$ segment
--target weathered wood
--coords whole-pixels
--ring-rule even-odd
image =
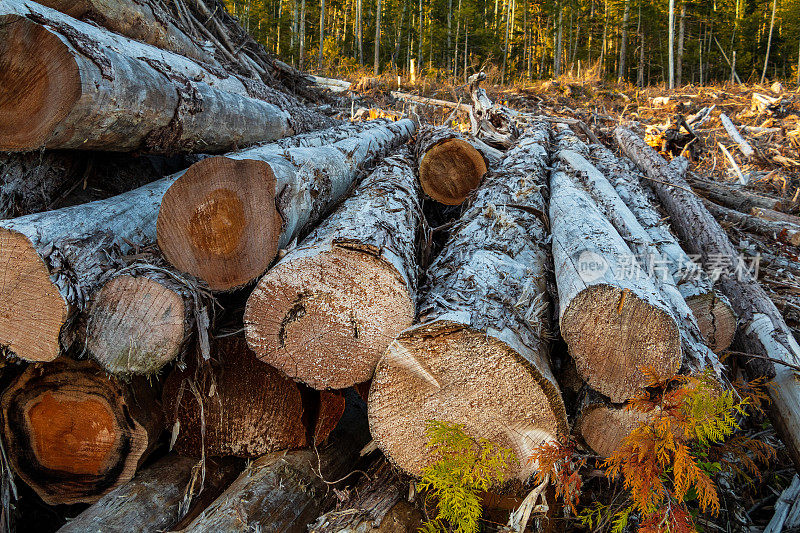
[[[91,503],[133,477],[138,466],[153,448],[163,428],[161,411],[146,383],[136,382],[129,385],[107,377],[104,371],[91,361],[76,361],[64,358],[42,366],[31,365],[8,386],[0,401],[3,423],[3,437],[13,470],[48,504]]]
[[[145,150],[157,152],[192,151],[221,151],[332,125],[331,120],[300,106],[283,109],[288,97],[257,82],[249,82],[176,54],[120,36],[26,0],[5,0],[0,9],[2,25],[0,82],[0,149],[15,151],[49,148],[103,149],[118,151]],[[278,100],[274,104],[266,101],[271,95]]]
[[[350,394],[347,399],[348,407],[340,425],[332,435],[330,444],[324,448],[271,453],[253,461],[230,487],[198,517],[184,529],[181,533],[204,533],[212,531],[219,533],[237,533],[260,527],[269,531],[306,531],[307,525],[317,517],[324,507],[323,498],[328,493],[332,483],[350,474],[359,455],[359,451],[368,439],[368,432],[364,418],[363,402],[360,407]]]
[[[218,496],[237,475],[242,467],[234,460],[209,460],[204,463],[205,472],[201,472],[202,465],[195,459],[170,454],[138,472],[132,480],[108,493],[57,531],[61,533],[86,533],[90,532],[117,533],[167,531],[177,524],[184,514],[192,510],[198,497],[207,498],[211,495]]]
[[[340,389],[370,380],[378,360],[392,340],[413,322],[417,281],[416,244],[418,230],[423,222],[417,181],[412,168],[410,152],[404,148],[388,158],[350,194],[348,198],[307,237],[262,278],[248,299],[244,320],[248,344],[261,360],[316,389]]]
[[[510,147],[520,135],[515,119],[517,113],[504,106],[496,105],[489,99],[485,89],[480,87],[480,83],[486,79],[486,74],[482,72],[471,75],[468,81],[472,105],[470,109],[471,133],[491,145],[505,149]]]
[[[745,231],[756,233],[780,242],[785,242],[795,246],[800,245],[800,226],[788,223],[774,222],[733,209],[726,208],[708,200],[703,200],[702,202],[706,209],[717,218],[729,220]]]
[[[685,177],[693,189],[703,196],[721,205],[747,213],[751,208],[758,207],[776,210],[782,210],[786,208],[789,202],[776,198],[761,195],[737,186],[704,179],[690,174]]]
[[[488,163],[480,151],[461,135],[451,128],[425,126],[417,133],[415,152],[419,168],[419,179],[423,192],[438,202],[448,205],[460,205],[480,183],[488,168]]]
[[[90,297],[104,280],[104,276],[117,270],[116,258],[134,249],[155,244],[157,233],[157,219],[165,193],[178,178],[183,175],[182,171],[134,190],[106,199],[52,211],[30,215],[0,222],[0,256],[7,258],[0,266],[0,322],[0,345],[8,346],[19,357],[32,361],[53,360],[59,354],[59,336],[66,347],[73,341],[72,319],[85,308]],[[287,148],[299,146],[316,146],[351,136],[353,132],[374,127],[370,122],[362,125],[342,126],[287,138],[260,148],[262,154],[284,152]],[[161,327],[159,320],[164,315],[150,315],[155,330]],[[232,199],[240,203],[239,194],[246,198],[246,192],[235,189]],[[151,283],[144,281],[141,290],[146,294],[153,288]],[[128,331],[136,331],[137,325],[126,325]],[[173,353],[179,349],[164,347],[166,352]],[[375,127],[382,127],[387,122],[378,120]],[[120,338],[119,342],[126,343],[131,338]],[[252,254],[262,257],[257,248]],[[114,359],[114,354],[99,358]]]
[[[328,512],[321,516],[308,527],[309,533],[403,533],[420,530],[423,517],[421,512],[404,501],[397,477],[387,461],[381,455],[357,484],[347,491],[352,497],[341,504],[337,510]]]
[[[550,218],[553,234],[553,252],[559,299],[560,329],[581,377],[594,389],[619,404],[633,396],[652,379],[642,371],[647,367],[665,378],[674,376],[682,362],[681,338],[678,325],[668,305],[652,280],[639,264],[627,244],[598,208],[593,199],[576,185],[581,170],[559,162],[550,176]]]
[[[207,282],[212,290],[229,290],[248,283],[263,274],[276,255],[279,248],[285,247],[347,192],[362,166],[388,153],[408,140],[416,125],[409,119],[366,128],[346,139],[319,147],[295,147],[278,153],[267,145],[204,160],[192,166],[170,188],[164,197],[158,217],[158,243],[167,260],[177,268]]]
[[[543,190],[546,180],[549,131],[545,123],[533,125],[507,155],[500,169],[476,190],[474,201],[455,227],[447,244],[427,272],[430,289],[421,302],[420,324],[409,329],[392,342],[377,367],[368,398],[370,426],[375,442],[397,466],[417,477],[433,459],[426,446],[425,425],[430,419],[463,424],[470,436],[487,439],[514,452],[520,462],[508,465],[508,477],[526,479],[536,467],[525,461],[534,447],[566,430],[565,409],[549,363],[548,326],[548,304],[545,289],[547,258]]]
[[[737,341],[742,352],[763,356],[797,365],[800,361],[800,347],[778,310],[760,285],[743,266],[739,255],[723,229],[705,207],[700,199],[690,192],[686,181],[663,171],[666,164],[660,156],[629,130],[619,127],[615,131],[615,138],[622,149],[651,179],[652,185],[670,216],[674,228],[691,252],[701,254],[704,264],[724,262],[727,268],[720,275],[718,286],[729,299],[740,320]],[[793,369],[758,358],[743,358],[751,376],[760,375],[773,376],[773,385],[769,390],[772,401],[770,405],[771,417],[795,464],[800,464],[800,388]]]
[[[256,457],[277,450],[302,447],[307,444],[307,430],[303,423],[304,408],[301,393],[297,385],[274,369],[259,361],[248,348],[243,338],[239,336],[216,340],[212,347],[212,359],[204,362],[200,356],[189,357],[185,370],[177,368],[169,375],[164,385],[163,398],[164,409],[173,428],[174,449],[179,453],[192,456],[223,456]]]
[[[213,56],[199,46],[171,20],[170,15],[162,10],[158,3],[144,0],[80,0],[76,1],[66,0],[42,0],[41,4],[66,14],[74,18],[94,22],[114,32],[139,41],[204,62],[213,62]]]
[[[713,283],[706,272],[686,254],[654,205],[654,198],[639,183],[639,176],[603,145],[591,145],[591,153],[595,159],[597,168],[603,172],[620,197],[644,229],[660,257],[651,256],[648,250],[639,251],[649,256],[648,269],[660,278],[667,271],[694,315],[701,333],[711,349],[718,352],[730,346],[736,330],[736,317],[726,297],[714,289]],[[672,161],[687,161],[682,156]]]
[[[768,221],[777,222],[781,222],[790,224],[800,228],[800,217],[772,209],[760,207],[754,207],[750,209],[750,214]]]
[[[720,120],[725,130],[733,141],[737,143],[742,154],[747,158],[753,157],[755,153],[753,149],[747,141],[743,138],[730,119],[725,113],[720,113]]]
[[[407,101],[419,104],[436,107],[445,107],[458,110],[464,112],[470,112],[472,108],[471,105],[425,97],[399,91],[390,91],[390,96],[399,100]]]

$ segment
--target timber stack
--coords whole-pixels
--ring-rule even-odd
[[[682,156],[667,163],[630,130],[618,128],[615,141],[630,160],[616,155],[579,122],[527,114],[493,103],[481,87],[482,72],[469,79],[471,133],[400,117],[354,122],[335,120],[313,106],[314,91],[301,74],[271,58],[248,37],[216,0],[83,2],[0,0],[0,140],[2,180],[0,233],[1,463],[48,505],[83,504],[82,513],[63,525],[62,531],[239,531],[243,529],[365,531],[391,519],[398,530],[418,527],[422,515],[406,499],[409,482],[437,460],[426,442],[430,420],[459,424],[469,436],[513,451],[504,475],[522,487],[539,466],[528,459],[536,448],[574,432],[588,449],[607,457],[644,417],[624,407],[655,380],[705,373],[728,387],[720,357],[737,336],[750,353],[785,362],[800,357],[800,349],[780,313],[755,280],[713,272],[708,254],[714,251],[735,268],[735,250],[712,215],[757,218],[759,230],[791,243],[800,226],[777,202],[745,192],[720,193],[720,185],[689,174]],[[798,450],[798,384],[784,369],[743,356],[748,373],[774,376],[779,388],[772,414],[791,450]],[[566,367],[575,370],[577,396],[561,394]],[[90,175],[103,191],[89,198],[80,186]],[[689,192],[691,186],[728,206],[708,205]]]

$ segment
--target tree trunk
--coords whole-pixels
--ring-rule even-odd
[[[305,42],[306,20],[306,0],[301,0],[300,17],[300,26],[299,49],[298,69],[302,71],[304,69],[305,55]]]
[[[374,47],[374,58],[373,75],[378,76],[380,72],[380,48],[381,26],[380,28],[381,20],[381,0],[377,0],[376,5],[376,23]]]
[[[682,361],[680,331],[672,312],[652,280],[639,264],[627,244],[589,196],[578,187],[579,174],[586,170],[560,162],[551,174],[550,218],[553,235],[553,252],[559,299],[560,330],[574,360],[579,374],[592,388],[620,403],[632,397],[652,381],[652,376],[641,371],[648,366],[666,379],[677,373]],[[564,144],[558,156],[563,157]]]
[[[369,438],[366,425],[363,404],[348,395],[348,406],[341,423],[331,436],[331,444],[325,449],[274,452],[252,462],[231,486],[181,533],[238,533],[267,525],[271,531],[305,531],[308,524],[314,520],[325,507],[323,498],[330,488],[328,481],[338,480],[352,472],[354,462],[358,459],[360,450]]]
[[[653,200],[639,184],[639,178],[607,149],[598,145],[592,145],[592,154],[596,161],[597,168],[602,171],[614,187],[619,196],[645,230],[660,256],[657,261],[653,255],[648,258],[654,274],[670,276],[688,305],[697,321],[697,325],[708,346],[717,353],[728,348],[732,342],[736,329],[736,317],[727,298],[714,289],[713,284],[707,273],[686,254],[667,225],[663,224],[664,219],[654,206]]]
[[[675,0],[669,0],[668,23],[668,88],[672,91],[675,87],[675,74],[674,57],[675,19],[674,6]]]
[[[318,68],[321,73],[323,68],[324,50],[324,44],[325,16],[325,0],[320,0],[320,30],[319,51]]]
[[[381,455],[376,462],[349,492],[353,496],[341,504],[341,510],[331,511],[321,516],[307,528],[310,533],[403,533],[420,530],[423,520],[422,513],[404,500],[397,477],[387,460]]]
[[[363,31],[362,4],[363,0],[356,0],[356,31],[358,54],[358,60],[360,65],[364,66],[363,51]]]
[[[119,34],[199,61],[214,63],[214,58],[200,47],[181,29],[172,22],[170,14],[164,12],[156,2],[144,1],[122,0],[107,1],[103,0],[42,0],[41,4],[77,19],[88,20]]]
[[[771,18],[766,52],[765,56],[764,65],[760,81],[761,84],[763,84],[765,80],[770,55],[772,39],[773,32],[776,12],[777,0],[773,0]]]
[[[566,412],[548,361],[548,344],[544,332],[548,331],[545,277],[548,260],[545,246],[544,201],[541,194],[546,178],[548,127],[536,122],[508,153],[499,171],[477,190],[475,200],[461,219],[445,247],[427,273],[431,289],[421,303],[420,324],[403,332],[388,348],[375,373],[368,398],[370,426],[374,440],[392,462],[415,477],[436,459],[426,450],[425,423],[431,419],[463,424],[471,437],[485,439],[512,450],[520,463],[509,464],[506,474],[511,478],[526,479],[536,467],[526,461],[534,447],[566,430]]]
[[[676,83],[678,87],[682,86],[683,57],[684,53],[685,26],[686,6],[686,0],[683,0],[681,6],[681,11],[679,21],[679,29],[677,46],[677,50]]]
[[[573,433],[579,434],[586,445],[602,458],[607,458],[620,448],[623,440],[636,428],[643,422],[647,422],[648,418],[645,413],[619,405],[611,404],[601,396],[587,388],[583,392],[584,396],[579,402],[578,415],[574,424]]]
[[[132,479],[140,462],[144,460],[156,443],[163,426],[161,411],[146,383],[138,382],[129,385],[110,378],[92,361],[76,361],[64,358],[43,366],[30,365],[3,393],[1,402],[3,425],[3,437],[13,470],[49,505],[96,502],[101,496]]]
[[[796,364],[800,363],[800,348],[778,310],[760,285],[742,265],[739,255],[722,228],[695,195],[689,192],[687,181],[663,171],[667,164],[656,152],[630,131],[617,127],[615,137],[621,148],[653,180],[652,184],[682,240],[692,252],[701,254],[704,263],[719,265],[719,259],[723,258],[728,272],[722,271],[718,286],[729,299],[740,320],[740,326],[737,338],[743,352],[767,357]],[[785,366],[753,357],[744,359],[751,376],[762,375],[773,376],[773,386],[769,390],[772,401],[770,408],[773,421],[795,464],[800,464],[800,398],[800,392],[794,371]]]
[[[185,371],[176,367],[165,381],[163,396],[164,410],[173,429],[174,448],[178,453],[195,457],[218,456],[256,457],[272,451],[302,447],[308,445],[307,430],[303,422],[304,410],[303,399],[297,385],[274,369],[259,361],[248,348],[243,338],[239,336],[215,341],[212,347],[212,359],[205,362],[199,354],[187,358]]]
[[[743,138],[730,119],[725,113],[720,113],[720,120],[726,132],[734,142],[736,142],[743,155],[747,158],[751,158],[755,153],[753,149],[747,141]]]
[[[730,208],[744,212],[748,212],[755,207],[777,210],[783,210],[789,207],[789,203],[784,200],[758,194],[741,187],[721,182],[703,179],[690,175],[685,178],[689,181],[692,189],[702,196]]]
[[[16,151],[50,148],[103,149],[118,151],[148,150],[155,152],[195,151],[213,152],[272,139],[331,125],[331,120],[297,104],[296,100],[257,82],[241,79],[176,54],[128,39],[25,0],[10,0],[0,10],[0,18],[3,22],[2,55],[5,67],[0,71],[12,77],[0,81],[9,98],[0,97],[3,119],[0,123],[0,149]],[[36,66],[46,59],[49,68],[46,73]],[[26,97],[10,97],[22,89]]]
[[[416,296],[417,274],[416,251],[417,232],[422,224],[419,190],[410,161],[410,151],[403,149],[396,155],[388,158],[327,218],[298,247],[293,249],[261,279],[248,300],[244,320],[248,344],[261,360],[316,389],[342,389],[371,379],[378,360],[392,340],[413,322]]]
[[[150,246],[156,242],[156,222],[164,195],[173,183],[184,174],[180,172],[134,190],[103,200],[0,222],[0,253],[8,259],[0,269],[0,300],[8,311],[0,313],[0,345],[8,346],[17,356],[30,361],[50,361],[59,354],[59,338],[66,348],[73,342],[72,319],[83,310],[96,288],[105,281],[104,276],[118,269],[117,259],[134,248]],[[284,139],[258,148],[261,155],[281,153],[293,147],[306,147],[310,150],[375,128],[398,131],[395,124],[382,119],[372,123],[352,124]],[[166,321],[174,316],[150,315],[152,331],[170,327]],[[145,280],[141,295],[152,291],[152,284]],[[140,331],[137,325],[123,325],[121,331]],[[122,306],[109,304],[108,308],[124,314]],[[141,339],[126,337],[117,340],[124,344]],[[117,354],[99,358],[113,361]]]
[[[200,471],[200,465],[197,460],[177,455],[170,454],[138,472],[132,480],[108,493],[91,506],[58,530],[58,533],[86,533],[90,531],[117,533],[140,531],[167,531],[172,529],[187,512],[191,512],[210,496],[217,497],[242,469],[237,461],[226,460],[216,461],[206,461],[204,475]],[[196,481],[199,476],[203,477],[202,482]],[[197,490],[190,490],[193,485]]]
[[[618,75],[618,82],[622,82],[626,80],[626,63],[628,34],[628,27],[630,16],[630,0],[625,0],[621,32]]]
[[[408,140],[416,126],[409,118],[390,123],[382,123],[365,129],[347,139],[314,148],[292,148],[278,153],[267,145],[204,160],[192,166],[165,194],[158,219],[158,243],[167,260],[177,268],[207,282],[212,290],[229,290],[247,283],[263,274],[281,247],[285,247],[309,225],[319,220],[329,207],[345,194],[362,167],[387,153]]]
[[[482,153],[471,144],[469,140],[450,128],[444,127],[424,127],[417,135],[415,152],[419,167],[419,181],[423,192],[438,202],[447,205],[460,205],[480,183],[489,166]]]
[[[447,47],[446,51],[447,63],[447,70],[450,71],[452,70],[451,56],[450,53],[452,49],[452,0],[448,0],[447,23]]]
[[[704,200],[704,204],[707,210],[715,217],[728,220],[734,223],[743,230],[759,234],[772,239],[775,241],[790,244],[794,246],[800,246],[800,227],[790,224],[775,222],[763,219],[757,216],[744,213],[718,205],[708,200]]]

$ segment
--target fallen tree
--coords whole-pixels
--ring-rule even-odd
[[[450,128],[442,127],[425,127],[417,134],[415,150],[419,168],[419,181],[423,192],[438,202],[448,205],[460,205],[480,183],[488,168],[487,159],[465,138]]]
[[[561,396],[550,367],[546,333],[548,329],[545,278],[547,259],[543,189],[546,178],[549,131],[543,123],[534,124],[508,153],[497,173],[484,181],[442,251],[427,272],[430,287],[420,306],[420,324],[405,331],[390,345],[376,369],[368,397],[370,428],[374,441],[393,463],[416,477],[434,460],[426,446],[425,427],[430,420],[463,424],[470,437],[483,438],[513,451],[519,462],[508,466],[508,477],[526,479],[536,467],[526,460],[534,447],[566,431],[566,415]]]
[[[580,188],[578,174],[583,171],[560,161],[550,175],[550,218],[553,236],[552,246],[559,301],[560,329],[580,376],[595,390],[609,397],[613,403],[621,403],[635,395],[653,379],[642,370],[649,368],[665,378],[673,376],[682,364],[681,336],[678,324],[669,307],[647,272],[642,269],[628,245],[602,213],[592,198]],[[565,148],[562,143],[558,157],[562,157]]]
[[[770,406],[771,417],[795,464],[800,464],[800,386],[792,369],[779,363],[783,361],[796,365],[800,362],[800,348],[778,310],[760,285],[743,266],[741,258],[724,231],[698,197],[691,193],[688,184],[678,176],[665,172],[666,162],[637,136],[623,127],[618,127],[613,134],[622,149],[651,179],[651,184],[670,216],[674,228],[691,252],[701,254],[704,264],[724,262],[726,267],[721,274],[717,285],[729,299],[740,320],[737,341],[743,352],[754,355],[742,357],[751,376],[771,376],[774,385],[768,389],[772,400]],[[765,360],[765,356],[777,362]]]
[[[319,147],[298,147],[279,152],[267,145],[204,160],[192,166],[172,185],[164,196],[158,219],[158,243],[166,259],[177,268],[207,282],[212,290],[229,290],[243,285],[261,276],[275,257],[279,248],[285,247],[310,224],[316,222],[351,186],[360,168],[391,151],[408,140],[416,129],[412,120],[404,119],[367,128],[346,139]]]
[[[261,279],[248,299],[244,320],[248,344],[261,360],[316,389],[341,389],[369,380],[380,357],[395,336],[410,325],[414,319],[417,279],[416,247],[418,231],[423,224],[419,193],[408,149],[403,149],[389,157],[356,188],[341,205]]]
[[[92,361],[76,361],[64,358],[40,367],[31,365],[8,386],[0,400],[3,423],[3,439],[9,451],[9,460],[15,472],[48,504],[92,503],[115,488],[129,481],[134,475],[137,468],[156,444],[163,427],[161,409],[144,383],[137,382],[129,385],[110,378]]]
[[[331,120],[299,105],[286,108],[287,97],[256,82],[248,83],[223,71],[195,62],[188,58],[128,39],[26,0],[7,0],[0,9],[2,56],[0,107],[0,149],[14,151],[48,148],[104,149],[118,151],[145,150],[155,152],[197,151],[212,152],[279,138],[332,125]]]

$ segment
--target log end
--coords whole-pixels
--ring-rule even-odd
[[[580,375],[592,388],[610,398],[613,403],[621,403],[634,396],[652,381],[653,377],[644,371],[649,370],[664,379],[671,377],[677,372],[682,361],[680,334],[675,320],[666,310],[640,298],[634,293],[612,285],[598,284],[584,289],[571,300],[560,318],[560,328]]]
[[[376,370],[369,396],[368,408],[371,433],[377,444],[396,465],[412,475],[420,476],[424,468],[435,460],[426,447],[425,424],[431,420],[463,424],[468,434],[476,438],[484,438],[514,452],[516,460],[509,463],[507,478],[526,479],[536,467],[528,460],[536,446],[566,431],[566,414],[557,386],[507,345],[484,332],[472,330],[462,324],[446,321],[436,321],[406,331],[390,345]]]
[[[637,427],[648,420],[647,415],[640,411],[605,405],[596,405],[584,409],[575,424],[575,431],[581,435],[585,444],[603,458],[609,458],[621,445],[623,440]]]
[[[261,360],[316,389],[342,389],[371,379],[377,363],[391,341],[413,322],[414,302],[405,282],[391,264],[369,251],[334,245],[327,250],[309,254],[300,253],[293,259],[283,261],[270,270],[259,282],[248,301],[244,319],[248,344]]]
[[[469,143],[461,139],[451,138],[436,144],[424,154],[420,162],[419,169],[420,184],[423,190],[428,196],[445,205],[461,205],[471,191],[477,187],[487,170],[486,162],[482,154]]]
[[[10,451],[9,458],[16,473],[37,492],[47,504],[93,503],[104,494],[133,477],[139,461],[149,446],[148,430],[130,416],[130,408],[118,385],[92,362],[63,361],[51,363],[42,369],[31,366],[12,383],[2,397],[3,428],[4,438]]]
[[[123,275],[111,280],[103,286],[93,299],[88,312],[86,347],[94,359],[111,374],[153,374],[178,356],[188,332],[185,331],[185,305],[180,295],[148,277]]]
[[[201,161],[192,166],[169,188],[162,201],[157,223],[157,237],[159,246],[170,263],[180,270],[206,281],[212,290],[229,290],[243,285],[262,274],[277,253],[278,240],[282,229],[282,220],[276,208],[275,177],[268,163],[252,160],[237,160],[224,157],[212,157]]]
[[[721,298],[715,291],[687,298],[686,301],[695,316],[700,331],[709,347],[718,354],[730,346],[736,333],[737,323],[737,317],[730,304],[725,298]]]
[[[0,151],[29,151],[45,146],[50,140],[60,121],[64,119],[81,94],[81,83],[78,66],[66,44],[43,26],[19,15],[0,16]]]
[[[69,311],[68,304],[50,278],[49,269],[27,237],[16,231],[0,228],[0,255],[3,259],[0,271],[0,345],[6,346],[19,357],[29,361],[40,362],[55,360],[59,353],[59,337],[62,326],[67,319]]]

